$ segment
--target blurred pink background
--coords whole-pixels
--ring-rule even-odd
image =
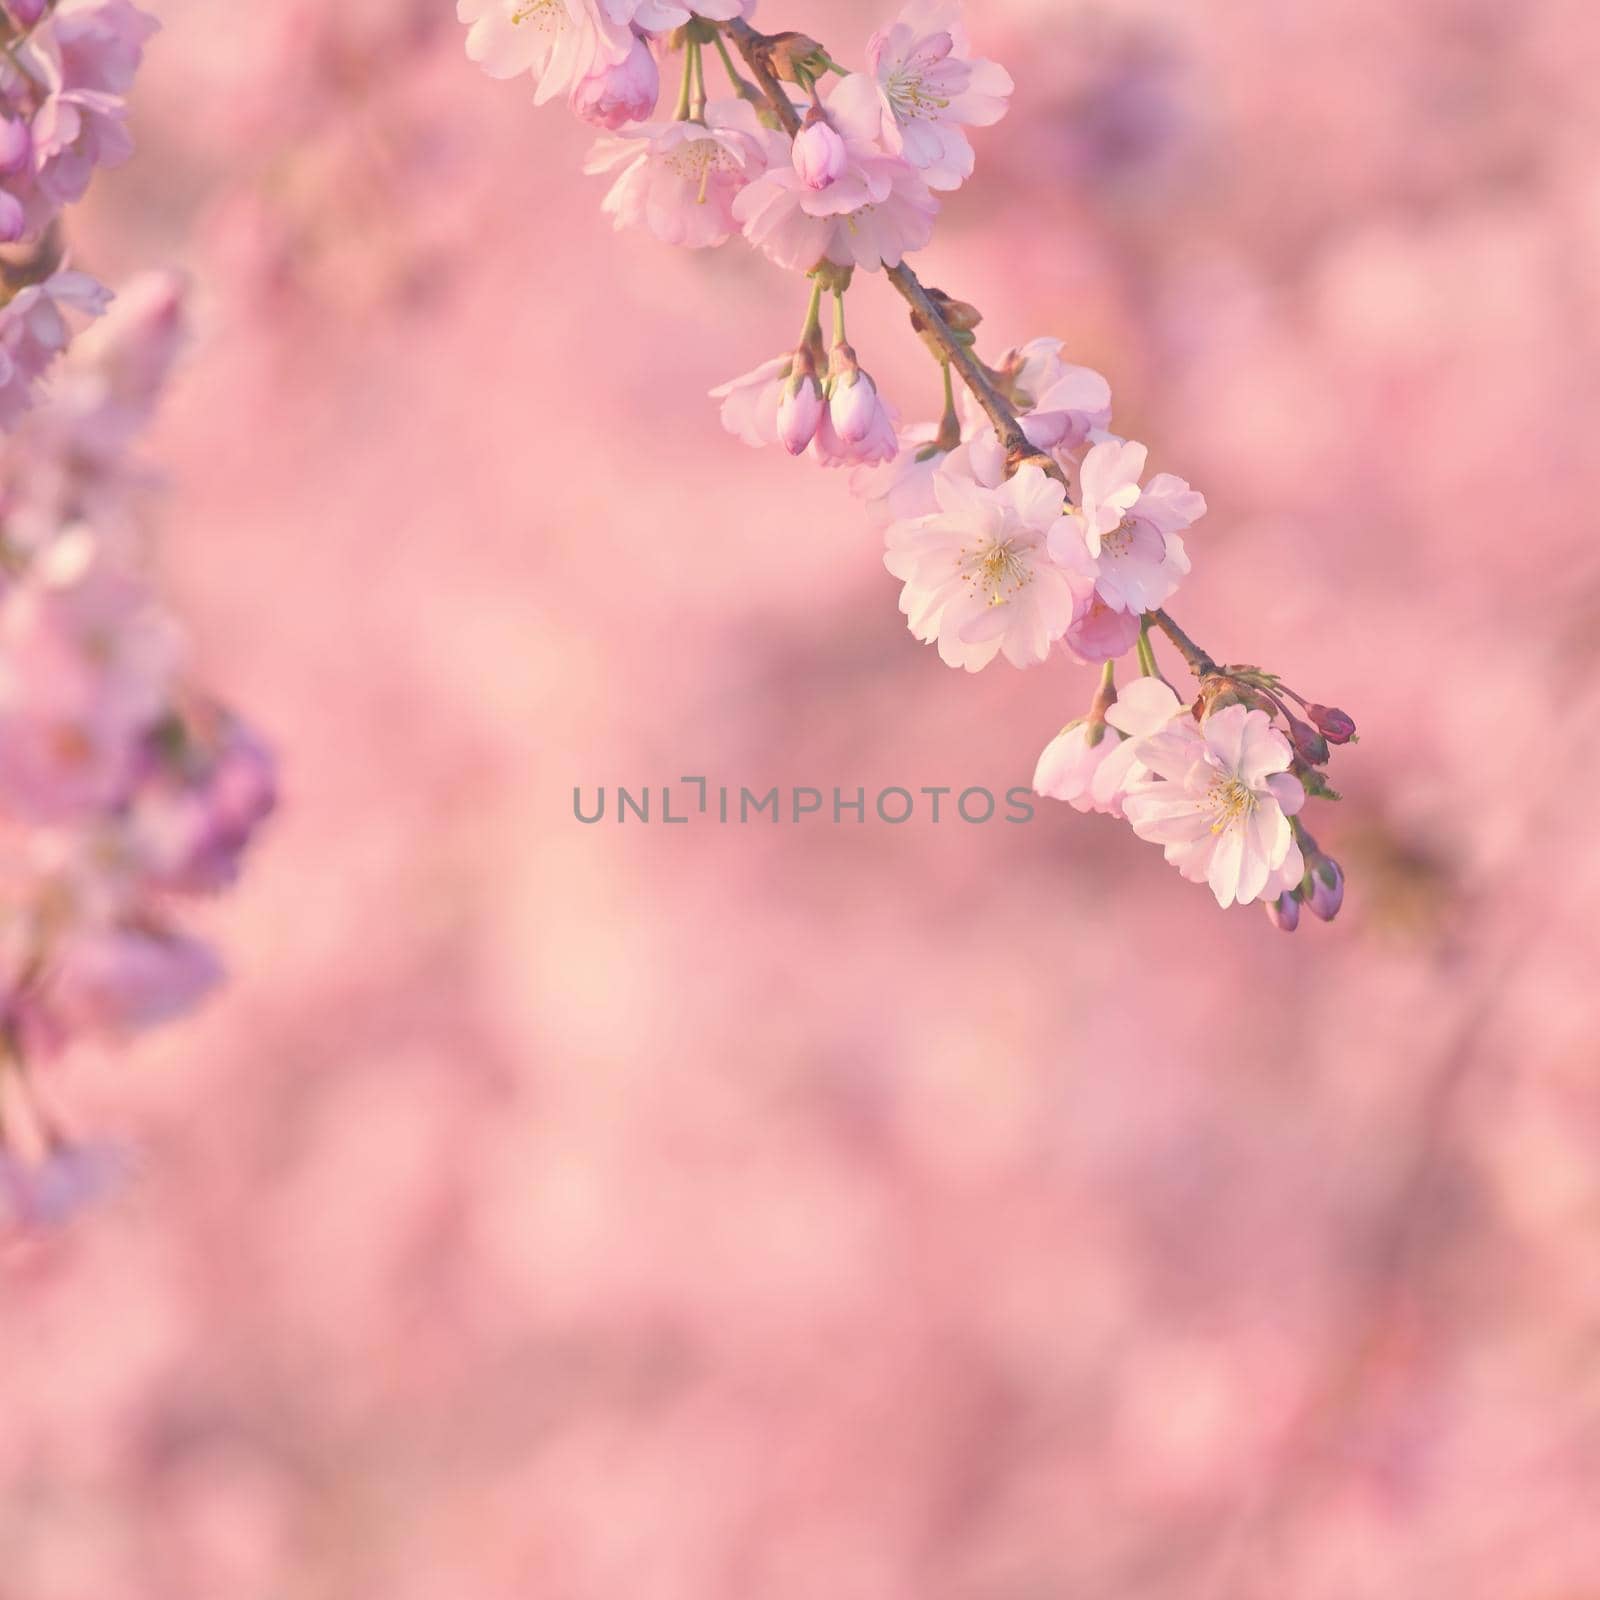
[[[792,339],[804,291],[738,247],[691,257],[608,227],[571,118],[471,69],[445,4],[156,0],[165,25],[135,99],[136,163],[99,181],[78,255],[108,277],[175,262],[197,279],[199,337],[152,451],[168,476],[163,561],[209,679],[263,723],[284,755],[286,805],[239,892],[215,913],[235,982],[202,1016],[120,1059],[79,1061],[60,1088],[83,1122],[138,1149],[134,1181],[63,1235],[10,1249],[0,1276],[0,1598],[18,1600],[1410,1600],[1596,1600],[1600,1595],[1600,1078],[1596,698],[1600,469],[1600,26],[1580,1],[989,0],[971,9],[978,44],[1013,68],[1019,93],[918,269],[986,311],[985,352],[1048,332],[1113,378],[1121,423],[1210,497],[1179,615],[1216,652],[1276,669],[1361,722],[1314,828],[1352,878],[1343,919],[1284,939],[1256,911],[1223,915],[1121,826],[1048,806],[1032,825],[578,826],[574,785],[1013,786],[1092,687],[1070,668],[954,674],[907,634],[879,545],[842,479],[730,440],[704,392]],[[912,415],[937,410],[936,375],[881,282],[851,323],[862,357]],[[850,61],[889,5],[766,0],[760,21],[811,30]]]

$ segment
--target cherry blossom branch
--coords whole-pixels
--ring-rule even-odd
[[[1162,631],[1182,656],[1196,678],[1201,680],[1218,675],[1219,669],[1211,656],[1188,635],[1166,611],[1158,608],[1149,613],[1150,621]]]
[[[539,103],[563,92],[576,115],[604,129],[586,166],[612,183],[602,205],[619,226],[641,226],[675,247],[712,248],[738,236],[781,268],[811,281],[807,313],[795,346],[714,390],[726,429],[751,447],[778,445],[825,468],[844,468],[880,529],[910,631],[949,667],[976,673],[1000,658],[1021,669],[1064,655],[1105,668],[1088,716],[1068,725],[1040,757],[1033,786],[1040,794],[1124,818],[1192,881],[1207,881],[1221,904],[1261,902],[1278,926],[1292,930],[1304,905],[1326,921],[1339,909],[1343,877],[1298,819],[1308,797],[1336,798],[1321,773],[1332,745],[1353,739],[1354,723],[1254,666],[1220,666],[1165,609],[1191,567],[1184,537],[1206,512],[1205,498],[1169,471],[1147,475],[1147,447],[1112,431],[1112,388],[1103,375],[1067,361],[1060,339],[1036,338],[989,367],[975,351],[979,311],[923,282],[906,258],[929,244],[943,197],[971,177],[976,156],[967,130],[1001,121],[1016,87],[1006,70],[970,50],[958,0],[913,4],[870,37],[864,71],[849,71],[811,37],[750,27],[750,0],[566,0],[530,30],[524,0],[459,0],[469,54],[496,77],[535,76]],[[942,370],[943,413],[907,427],[862,365],[846,331],[845,299],[857,273],[881,270],[910,309],[913,328]],[[1151,629],[1162,632],[1199,683],[1187,704],[1160,674]],[[657,121],[661,69],[682,52],[683,87],[675,117]],[[709,99],[704,69],[707,46],[717,49],[736,99]],[[1118,688],[1116,663],[1132,655],[1139,677]],[[824,294],[833,297],[831,340],[820,317]]]
[[[1065,485],[1067,480],[1059,465],[1048,457],[1039,455],[1028,441],[1015,412],[996,389],[982,363],[978,361],[969,345],[959,338],[924,285],[907,263],[886,270],[887,278],[912,308],[914,328],[934,345],[945,365],[955,371],[988,417],[1011,463],[1032,460]]]
[[[1011,465],[1032,462],[1067,487],[1067,476],[1050,455],[1036,451],[1026,436],[1017,413],[996,388],[986,367],[977,359],[969,343],[958,336],[929,291],[909,264],[903,261],[898,266],[886,269],[886,276],[912,309],[914,327],[934,346],[945,365],[956,372],[989,419]],[[772,51],[776,46],[789,45],[800,36],[766,36],[739,17],[723,25],[723,30],[733,39],[762,94],[767,107],[791,137],[800,131],[802,121],[772,67]],[[1175,646],[1198,681],[1217,675],[1216,662],[1163,610],[1155,610],[1150,617]],[[813,42],[801,39],[801,47],[821,51]]]
[[[800,131],[801,119],[772,69],[770,51],[779,39],[759,33],[740,17],[723,24],[723,30],[734,42],[762,92],[769,107],[785,131],[792,137]]]
[[[1065,484],[1066,480],[1056,463],[1036,456],[1021,427],[1018,417],[994,386],[985,368],[950,326],[929,291],[904,260],[885,274],[911,308],[915,327],[937,347],[942,360],[957,373],[987,415],[1011,460],[1036,459]],[[768,108],[791,137],[799,132],[802,121],[772,68],[771,51],[787,37],[762,35],[741,18],[724,24],[725,32],[733,39],[761,91]]]

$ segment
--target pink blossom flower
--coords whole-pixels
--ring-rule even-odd
[[[61,205],[81,198],[97,165],[117,165],[133,148],[124,123],[126,95],[141,58],[145,40],[159,24],[124,0],[66,0],[27,34],[13,41],[1,67],[6,114],[0,132],[0,236],[12,241],[40,236]]]
[[[935,514],[939,510],[934,488],[934,476],[948,453],[937,446],[938,424],[922,423],[900,430],[896,455],[881,464],[861,466],[851,477],[851,491],[862,499],[869,522],[876,529],[885,529],[892,523]]]
[[[829,467],[859,466],[869,469],[894,460],[900,454],[893,413],[870,378],[855,366],[856,382],[841,389],[842,371],[832,374],[826,390],[817,377],[815,356],[808,350],[774,359],[711,392],[722,403],[721,416],[726,429],[747,444],[758,447],[780,442],[797,456],[811,447],[813,459]],[[930,490],[926,504],[917,505],[917,515],[937,509]],[[911,515],[910,502],[904,502],[900,515]]]
[[[110,301],[110,292],[86,274],[62,269],[40,284],[26,286],[0,308],[0,429],[9,429],[34,402],[35,385],[67,345],[70,335],[67,313],[89,318],[102,315]]]
[[[660,75],[654,55],[643,39],[635,38],[627,56],[620,62],[603,64],[578,83],[571,92],[570,107],[579,118],[593,125],[614,131],[628,123],[644,121],[652,115],[659,99]]]
[[[178,655],[176,634],[138,582],[114,566],[89,530],[79,527],[50,545],[0,598],[0,783],[9,809],[42,821],[75,815],[119,804],[135,778],[141,742],[169,702]]]
[[[652,32],[662,31],[684,25],[693,15],[715,21],[725,21],[740,17],[748,17],[754,9],[755,0],[695,0],[691,3],[683,3],[679,0],[637,0],[631,20],[638,26]]]
[[[85,456],[102,465],[111,464],[147,425],[188,336],[185,308],[187,288],[184,278],[172,271],[149,271],[122,285],[107,315],[87,328],[74,342],[53,386],[51,411],[70,429],[72,453],[81,461]]]
[[[1292,893],[1299,898],[1302,891],[1307,865],[1298,838],[1294,838],[1281,866],[1271,873],[1261,895],[1263,901],[1268,902]]]
[[[902,156],[923,174],[931,188],[955,190],[974,170],[974,153],[964,127],[993,125],[1005,115],[1014,84],[1009,74],[995,63],[970,57],[958,0],[912,0],[892,25],[874,34],[867,47],[868,74],[853,74],[835,87],[833,98],[877,122],[872,134],[890,154]]]
[[[740,100],[714,101],[706,107],[705,121],[655,122],[600,137],[584,166],[589,174],[617,174],[601,207],[619,227],[646,226],[663,242],[693,248],[718,246],[738,230],[737,205],[752,177],[761,172],[766,158],[764,132],[752,108]]]
[[[133,143],[125,125],[126,104],[119,95],[95,89],[66,89],[47,97],[32,120],[32,137],[37,183],[44,196],[61,206],[82,198],[97,166],[115,167],[132,154]]]
[[[148,421],[184,338],[183,284],[173,273],[149,273],[132,280],[119,294],[108,315],[81,332],[51,375],[47,402],[30,412],[0,443],[0,509],[12,558],[29,558],[58,541],[64,529],[81,522],[93,527],[103,544],[128,550],[138,539],[131,492],[149,484],[151,473],[126,452]]]
[[[1159,474],[1141,489],[1140,482],[1148,454],[1145,445],[1111,438],[1091,446],[1080,468],[1081,501],[1055,536],[1060,545],[1082,541],[1098,564],[1096,591],[1110,609],[1139,614],[1160,607],[1176,590],[1190,566],[1180,533],[1205,513],[1204,498],[1172,474]]]
[[[1096,432],[1108,426],[1111,419],[1112,399],[1109,383],[1100,373],[1085,367],[1062,364],[1042,389],[1034,407],[1019,418],[1024,432],[1035,448],[1066,451],[1076,450]]]
[[[1295,837],[1281,866],[1272,872],[1259,897],[1268,919],[1281,931],[1291,933],[1297,930],[1305,906],[1304,891],[1306,864],[1299,840]]]
[[[1019,415],[1024,432],[1037,449],[1064,452],[1075,451],[1111,424],[1112,396],[1109,383],[1098,371],[1066,362],[1061,358],[1062,340],[1042,336],[1008,353],[999,365],[1004,385]],[[958,405],[966,431],[991,430],[992,424],[968,389],[958,392]]]
[[[1111,609],[1097,592],[1062,639],[1062,648],[1077,661],[1098,664],[1121,657],[1134,647],[1139,634],[1140,620],[1138,613]]]
[[[1114,704],[1107,709],[1106,722],[1120,737],[1115,749],[1107,754],[1094,779],[1092,795],[1094,809],[1120,818],[1124,813],[1124,801],[1129,791],[1149,781],[1151,774],[1138,755],[1142,741],[1156,735],[1189,712],[1174,692],[1160,677],[1140,676],[1122,687]]]
[[[189,1012],[222,980],[223,970],[214,949],[203,941],[169,929],[138,925],[83,929],[69,938],[52,974],[48,1007],[58,1026],[66,1032],[118,1037],[175,1019]]]
[[[1093,722],[1073,724],[1047,746],[1036,772],[1035,791],[1071,803],[1075,809],[1122,816],[1126,792],[1149,780],[1149,773],[1137,757],[1139,742],[1161,731],[1185,711],[1172,689],[1158,678],[1141,676],[1122,687],[1106,711],[1099,741],[1088,744]]]
[[[762,447],[779,441],[778,416],[786,386],[794,365],[793,354],[774,358],[750,372],[710,391],[711,397],[722,402],[720,414],[723,425],[730,433],[752,447]]]
[[[769,133],[768,169],[738,197],[733,210],[747,238],[781,267],[807,271],[825,259],[841,266],[897,266],[907,253],[923,247],[930,238],[938,204],[922,177],[906,161],[879,150],[857,120],[835,113],[829,99],[833,128],[847,157],[844,171],[821,188],[812,188],[796,168],[784,135]]]
[[[1017,667],[1044,661],[1092,590],[1093,570],[1085,555],[1075,565],[1054,560],[1048,550],[1049,535],[1061,518],[1065,492],[1061,484],[1029,464],[1003,482],[984,482],[974,475],[969,448],[963,447],[946,460],[933,479],[940,513],[891,526],[887,534],[886,567],[904,583],[900,605],[916,638],[937,642],[942,661],[977,672],[1002,652]]]
[[[813,459],[823,466],[832,468],[882,465],[894,460],[900,451],[894,412],[873,388],[870,410],[865,415],[865,429],[857,438],[847,439],[840,433],[831,407],[821,417],[812,447]]]
[[[32,34],[27,47],[44,55],[54,68],[54,83],[65,89],[94,91],[117,96],[125,95],[131,88],[142,59],[145,42],[160,29],[159,21],[127,0],[59,0],[46,27]]]
[[[1305,790],[1289,771],[1293,751],[1264,712],[1234,703],[1215,712],[1202,724],[1176,723],[1137,744],[1136,759],[1150,770],[1151,782],[1124,797],[1124,813],[1139,837],[1164,846],[1167,857],[1189,881],[1207,881],[1221,907],[1252,902],[1262,896],[1295,845],[1289,819],[1304,805]]]
[[[633,7],[624,0],[458,0],[457,18],[468,26],[467,55],[493,77],[506,79],[530,72],[536,80],[535,104],[543,104],[559,95],[567,95],[598,69],[627,61],[635,39],[629,24]]]
[[[1045,797],[1064,801],[1080,812],[1095,810],[1091,789],[1096,775],[1105,760],[1119,745],[1121,737],[1101,723],[1079,720],[1065,728],[1045,748],[1038,761],[1033,779],[1033,791]]]

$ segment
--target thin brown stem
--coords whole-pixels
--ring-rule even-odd
[[[1168,613],[1158,609],[1148,614],[1151,621],[1162,630],[1183,656],[1194,675],[1199,679],[1217,673],[1216,663],[1205,650],[1192,640]]]
[[[800,131],[801,121],[780,82],[773,72],[767,52],[768,39],[741,19],[736,19],[724,25],[724,30],[734,42],[771,109],[791,137]]]
[[[1015,412],[995,388],[988,375],[967,344],[958,339],[912,268],[904,262],[886,272],[889,280],[912,309],[916,326],[938,349],[940,359],[957,373],[984,411],[1012,460],[1033,459],[1064,482],[1066,478],[1057,464],[1037,454],[1025,436]]]

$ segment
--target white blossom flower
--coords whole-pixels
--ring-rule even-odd
[[[954,190],[972,174],[975,155],[964,128],[993,125],[1005,115],[1014,86],[1009,73],[991,61],[971,57],[958,0],[912,0],[896,21],[873,35],[867,47],[868,73],[849,75],[834,91],[834,99],[869,109],[878,119],[877,137],[888,152],[905,158],[935,190]]]
[[[1306,798],[1302,785],[1289,771],[1293,750],[1265,712],[1235,703],[1214,712],[1202,723],[1180,722],[1136,743],[1135,758],[1150,772],[1149,782],[1127,794],[1122,804],[1128,820],[1139,837],[1163,845],[1167,858],[1187,880],[1208,882],[1220,906],[1256,901],[1274,887],[1295,843],[1288,819],[1299,812]]]
[[[1097,592],[1109,609],[1140,614],[1161,607],[1191,568],[1181,534],[1205,512],[1205,499],[1173,474],[1158,474],[1141,488],[1140,482],[1147,459],[1147,447],[1132,440],[1108,439],[1091,446],[1079,470],[1081,500],[1054,537],[1061,546],[1080,538],[1098,564]]]
[[[1049,549],[1049,536],[1062,517],[1065,489],[1035,465],[1025,465],[1004,482],[985,482],[973,473],[970,453],[965,446],[948,457],[933,478],[940,511],[934,515],[892,525],[887,534],[886,567],[904,583],[900,605],[916,638],[937,643],[942,661],[975,672],[1002,653],[1017,667],[1043,662],[1092,592],[1093,567],[1080,548],[1077,562],[1055,560]]]

